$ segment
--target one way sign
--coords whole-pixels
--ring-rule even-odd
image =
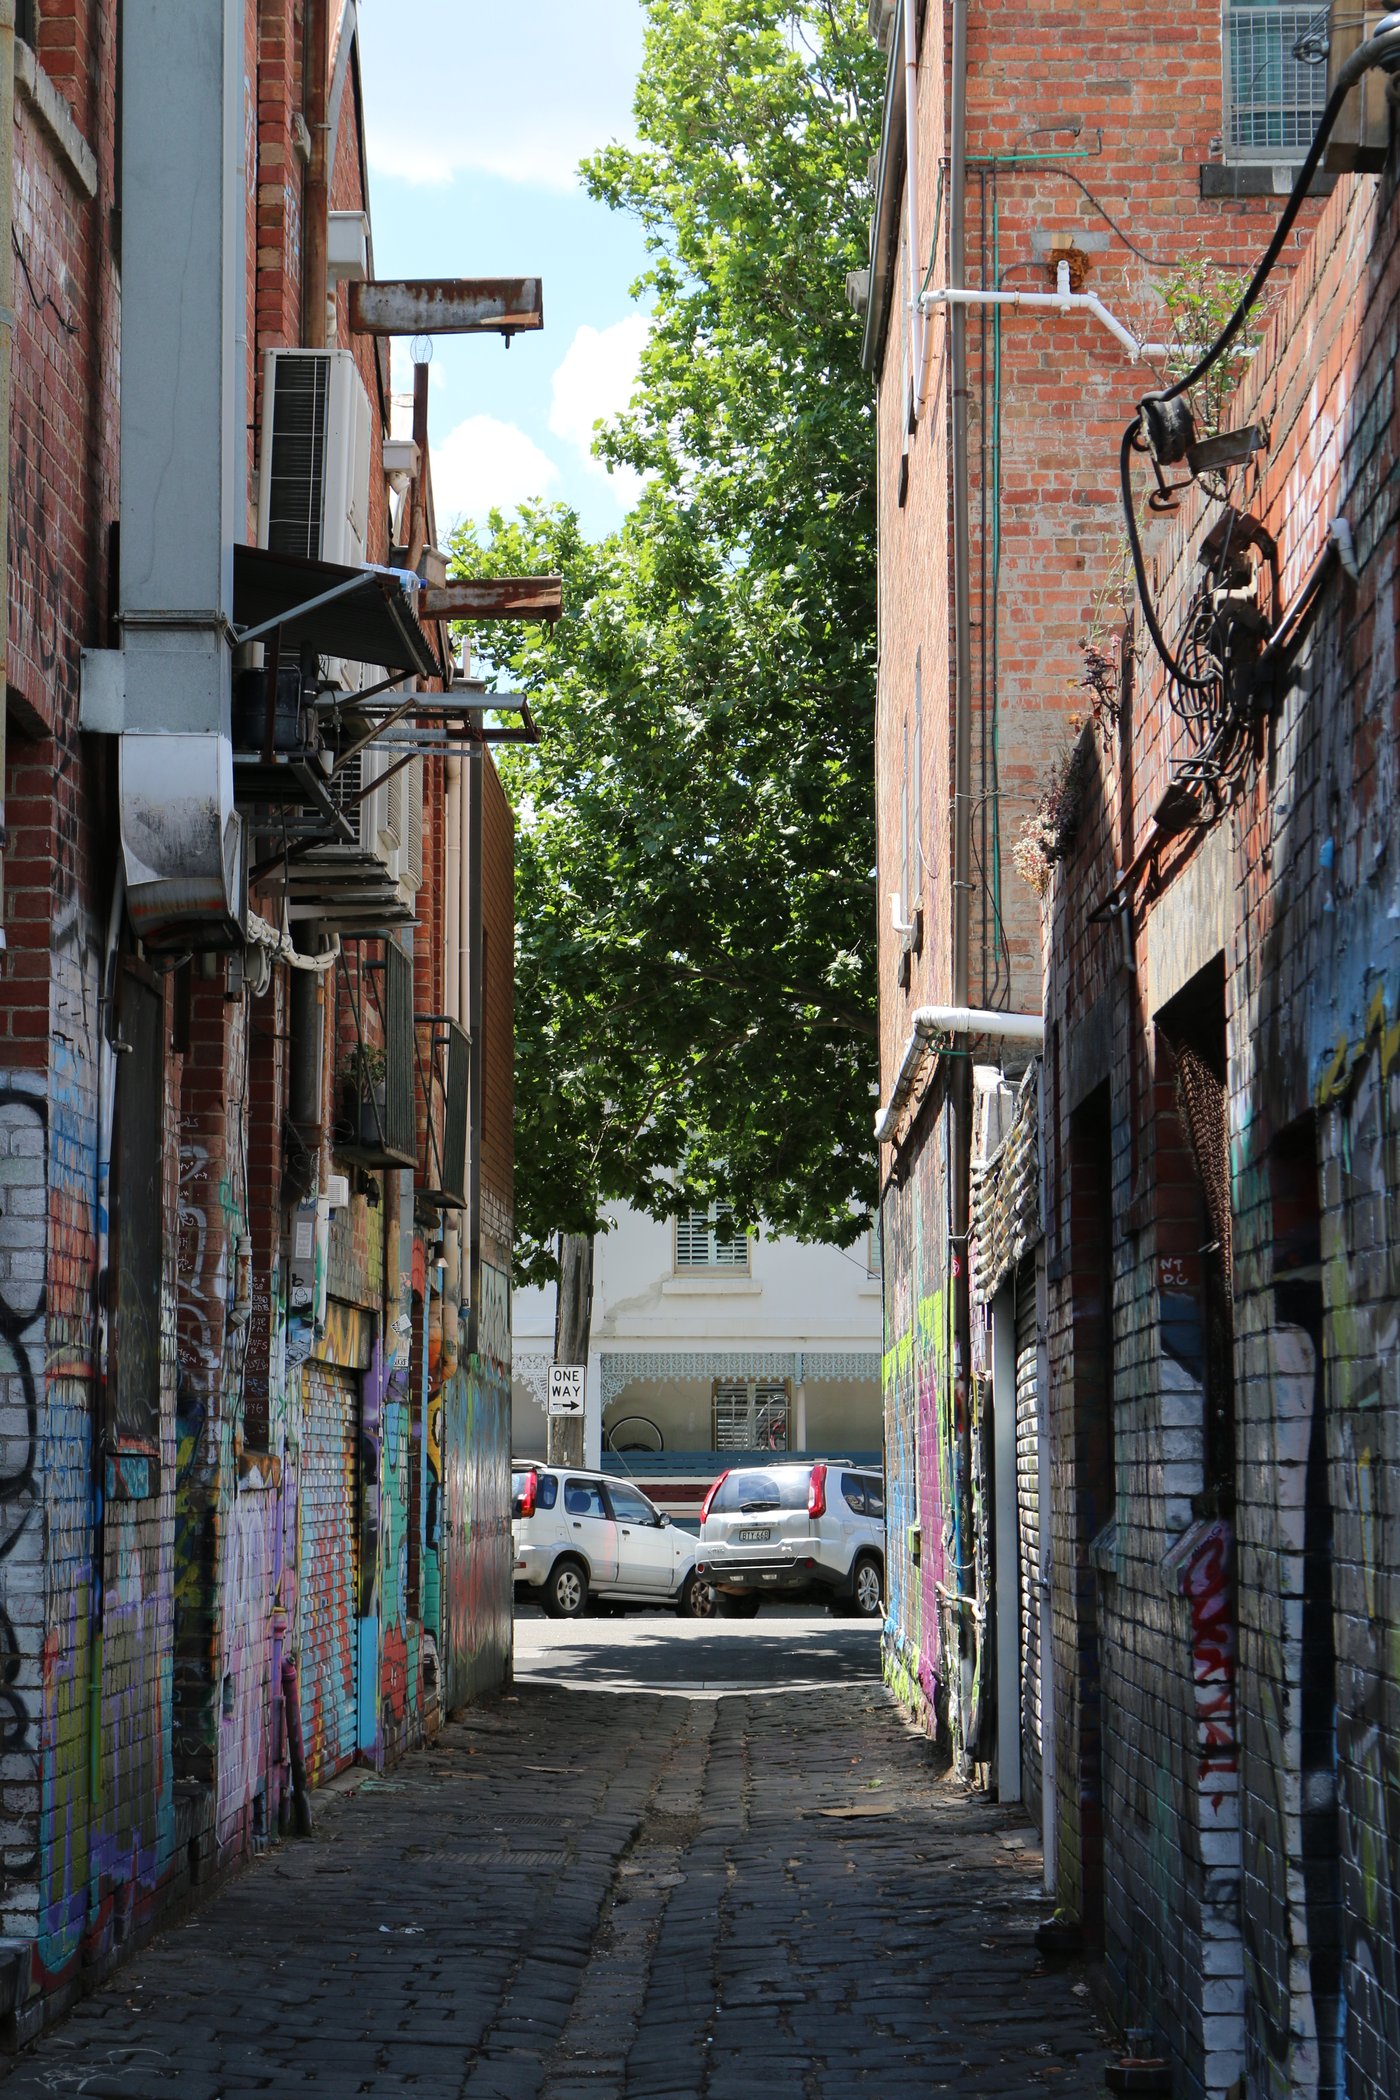
[[[584,1414],[585,1366],[552,1364],[549,1373],[548,1400],[548,1413],[550,1417],[580,1417]]]

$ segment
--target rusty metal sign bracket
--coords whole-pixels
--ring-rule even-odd
[[[418,336],[500,333],[509,341],[514,334],[543,328],[543,288],[539,277],[412,280],[374,280],[350,284],[350,331],[375,336]]]

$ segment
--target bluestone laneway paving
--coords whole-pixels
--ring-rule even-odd
[[[471,1714],[393,1772],[321,1807],[315,1839],[284,1844],[233,1881],[190,1921],[173,1927],[15,2065],[4,2100],[80,2093],[92,2100],[210,2100],[235,2094],[416,2096],[416,2100],[830,2100],[918,2095],[1099,2097],[1106,2049],[1075,1971],[1040,1964],[1032,1934],[1045,1913],[1032,1841],[1018,1812],[968,1798],[938,1770],[876,1681],[723,1696],[578,1689],[523,1676],[516,1697]]]

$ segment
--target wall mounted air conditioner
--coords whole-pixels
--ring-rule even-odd
[[[270,350],[265,358],[259,485],[259,543],[274,552],[357,567],[365,561],[370,492],[371,410],[353,355],[349,351]],[[324,675],[348,690],[377,679],[379,673],[353,663],[327,660]]]

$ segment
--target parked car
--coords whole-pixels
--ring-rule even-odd
[[[834,1611],[872,1618],[882,1613],[884,1584],[884,1491],[882,1474],[838,1460],[740,1468],[725,1473],[711,1487],[702,1506],[698,1571],[713,1584],[721,1616],[752,1616],[765,1596],[818,1596]]]
[[[670,1606],[683,1616],[709,1617],[714,1611],[713,1592],[696,1571],[698,1539],[671,1526],[671,1520],[629,1482],[585,1469],[515,1462],[512,1475],[512,1529],[515,1601],[537,1603],[550,1618],[577,1618],[592,1601]]]

